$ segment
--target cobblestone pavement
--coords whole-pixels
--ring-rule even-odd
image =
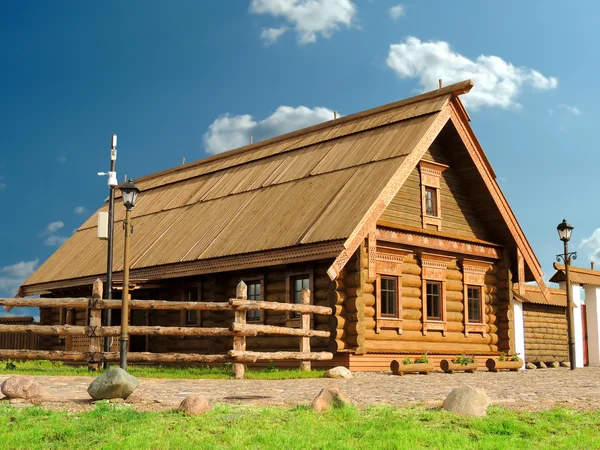
[[[170,409],[177,406],[189,393],[202,393],[212,402],[252,405],[284,405],[309,404],[321,388],[330,385],[338,386],[361,406],[387,403],[397,405],[423,404],[437,407],[452,389],[464,385],[469,385],[485,389],[493,403],[509,408],[533,410],[562,406],[583,409],[600,409],[600,367],[573,370],[563,368],[493,373],[481,371],[473,374],[459,373],[454,374],[434,373],[427,375],[414,375],[396,376],[389,373],[356,373],[353,380],[325,379],[279,380],[274,381],[256,380],[202,380],[140,379],[141,385],[127,401],[137,409],[146,410]],[[53,408],[74,410],[91,408],[92,404],[86,390],[91,381],[91,377],[59,377],[38,376],[33,378],[42,385],[42,406]],[[8,377],[0,377],[0,383]]]

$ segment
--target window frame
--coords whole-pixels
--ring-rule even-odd
[[[181,310],[181,326],[188,327],[202,327],[202,310],[191,310]],[[202,282],[198,282],[186,286],[182,291],[181,296],[183,301],[190,302],[202,302]],[[196,312],[196,319],[192,321],[190,313]],[[196,299],[190,299],[192,292],[196,292]]]
[[[442,174],[448,167],[447,165],[436,163],[432,161],[427,161],[421,160],[419,164],[421,192],[421,205],[422,227],[426,229],[430,225],[437,228],[437,232],[442,230],[441,196],[440,191]],[[432,199],[434,203],[434,214],[427,214],[427,192],[432,192]]]
[[[483,337],[487,336],[487,317],[485,309],[485,275],[493,263],[485,261],[468,259],[464,258],[462,262],[463,270],[463,324],[465,337],[471,332],[478,333],[482,333]],[[480,322],[472,322],[469,317],[468,289],[474,287],[479,287],[480,293],[480,312],[481,318]]]
[[[377,247],[376,254],[376,263],[375,268],[376,274],[374,282],[375,310],[375,332],[379,333],[381,329],[395,329],[399,335],[403,333],[402,304],[402,267],[405,257],[413,253],[410,251],[393,248],[381,247]],[[383,315],[381,304],[382,299],[381,290],[381,277],[388,278],[392,278],[396,280],[396,312],[395,316]]]
[[[483,307],[482,303],[483,297],[482,286],[476,285],[466,285],[467,299],[467,307],[466,311],[468,324],[483,324]],[[479,319],[477,320],[472,319],[471,314],[471,304],[477,304],[478,311],[479,315]],[[473,298],[469,295],[472,290],[478,292],[476,302],[472,302]]]
[[[398,292],[399,278],[398,276],[382,275],[377,276],[377,284],[379,299],[378,305],[380,309],[380,318],[399,318],[400,309]],[[395,285],[393,290],[394,298],[392,303],[394,306],[394,313],[383,313],[383,297],[382,293],[383,291],[382,280],[393,281]],[[385,291],[389,292],[389,289]]]
[[[442,336],[446,336],[447,332],[447,300],[446,275],[448,264],[453,261],[456,261],[454,257],[444,255],[421,252],[421,267],[422,271],[421,275],[422,279],[421,293],[422,311],[422,332],[425,336],[429,330],[442,331]],[[440,304],[441,318],[429,318],[428,312],[427,285],[430,282],[440,283]]]
[[[298,277],[307,277],[309,281],[310,300],[310,304],[314,304],[314,273],[312,269],[309,270],[297,271],[286,273],[286,303],[297,304],[295,301],[295,289],[293,284]],[[301,327],[301,316],[290,311],[286,316],[285,326],[292,327]],[[313,316],[311,313],[311,329],[313,325]]]
[[[260,288],[260,297],[258,300],[254,299],[250,299],[248,295],[248,300],[261,301],[265,301],[265,290],[264,292],[265,284],[265,279],[263,275],[258,277],[244,278],[242,279],[249,289],[250,284],[258,284]],[[264,324],[264,310],[260,309],[262,310],[258,310],[259,314],[259,319],[250,319],[248,315],[252,312],[254,312],[257,310],[252,310],[247,311],[246,318],[246,323],[257,324]]]
[[[443,304],[442,300],[443,296],[443,282],[435,280],[427,280],[425,284],[426,288],[425,290],[427,309],[427,321],[442,321],[444,316],[443,311]],[[439,314],[435,316],[431,315],[429,311],[430,307],[429,302],[430,296],[437,295],[437,299]],[[434,286],[438,286],[438,294],[429,294],[429,285]]]

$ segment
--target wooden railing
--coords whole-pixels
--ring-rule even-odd
[[[236,378],[244,378],[245,364],[260,361],[299,360],[301,370],[311,370],[311,361],[333,359],[333,354],[329,352],[311,352],[310,337],[330,337],[330,331],[310,330],[310,314],[331,315],[333,310],[328,307],[309,305],[310,291],[302,291],[302,304],[295,304],[247,300],[238,287],[238,297],[225,302],[194,302],[155,300],[130,300],[129,309],[160,310],[234,311],[234,322],[228,327],[175,327],[153,326],[129,326],[129,335],[158,336],[233,337],[233,348],[225,354],[175,353],[128,352],[127,361],[134,363],[208,363],[231,362]],[[11,333],[27,333],[36,336],[86,336],[90,338],[89,351],[33,350],[26,349],[14,350],[0,349],[0,359],[23,359],[56,360],[68,362],[86,362],[91,370],[97,369],[101,363],[119,361],[119,352],[103,352],[102,338],[120,336],[120,326],[101,326],[101,312],[106,309],[121,309],[121,300],[102,300],[102,284],[98,279],[94,284],[93,298],[0,298],[0,306],[85,309],[89,309],[89,326],[67,325],[0,325],[0,334]],[[300,338],[299,351],[254,352],[246,350],[246,338],[258,335],[276,335],[296,336]],[[295,328],[246,323],[246,313],[250,310],[284,311],[301,314],[301,328]]]

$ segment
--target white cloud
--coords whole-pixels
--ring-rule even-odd
[[[67,162],[67,158],[63,156],[61,156],[57,158],[57,161],[62,164],[66,163]]]
[[[44,241],[44,243],[48,246],[57,247],[62,245],[69,238],[65,237],[56,235],[49,235]]]
[[[0,181],[0,191],[2,191],[8,186],[4,183],[1,183]]]
[[[278,28],[264,28],[262,29],[260,38],[266,41],[267,44],[271,44],[276,42],[276,41],[289,29],[285,26]]]
[[[439,78],[446,85],[471,78],[474,82],[474,87],[469,95],[463,97],[463,101],[474,110],[484,107],[518,108],[522,106],[516,101],[524,85],[528,85],[539,90],[555,89],[559,81],[554,77],[546,77],[536,70],[524,67],[516,67],[499,57],[482,55],[472,60],[454,51],[446,41],[421,42],[417,37],[408,37],[402,43],[390,45],[387,62],[388,66],[393,69],[400,78],[416,78],[424,90],[437,89]]]
[[[559,127],[559,131],[563,133],[566,133],[568,131],[566,127],[564,125],[560,125]]]
[[[81,206],[76,206],[73,213],[81,215],[86,213],[87,211],[85,207]]]
[[[37,265],[39,260],[36,259],[32,261],[22,261],[12,265],[4,267],[0,269],[0,295],[13,296],[16,294],[19,287],[33,272]]]
[[[315,43],[318,35],[328,38],[342,25],[350,26],[356,14],[357,8],[351,0],[252,0],[250,6],[250,12],[254,14],[267,14],[277,17],[282,17],[296,29],[299,43]]]
[[[497,179],[502,182],[504,183],[508,181],[508,179],[506,177],[502,176],[497,176]]]
[[[389,11],[390,17],[395,20],[405,15],[405,9],[403,4],[398,4],[398,5],[391,7]]]
[[[0,317],[15,317],[32,316],[35,322],[39,322],[39,316],[40,312],[39,308],[20,307],[16,308],[11,308],[10,313],[5,311],[5,308],[0,308]]]
[[[48,224],[43,234],[49,234],[54,233],[64,227],[64,223],[61,221],[56,221]]]
[[[566,105],[567,104],[563,104],[559,105],[559,107],[564,109],[569,112],[577,116],[578,116],[582,113],[580,111],[577,107]]]
[[[600,227],[594,230],[591,236],[582,240],[579,247],[587,251],[589,256],[589,260],[600,264]]]
[[[234,116],[227,114],[220,116],[209,126],[209,130],[203,136],[205,149],[208,153],[215,154],[249,144],[250,136],[253,136],[254,142],[289,132],[333,119],[333,111],[323,107],[310,108],[303,106],[296,107],[280,106],[272,115],[261,121],[255,121],[253,117],[247,114]]]

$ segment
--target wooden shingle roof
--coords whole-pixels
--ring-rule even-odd
[[[569,266],[569,275],[571,283],[575,283],[585,285],[587,284],[600,286],[600,272],[592,269],[587,269],[574,266]],[[563,264],[554,263],[554,269],[558,271],[551,277],[550,281],[558,283],[566,280],[565,267]]]
[[[527,266],[544,288],[539,265],[497,185],[493,172],[470,130],[468,119],[457,96],[470,91],[473,82],[466,81],[408,99],[331,121],[137,179],[136,183],[141,190],[132,218],[135,228],[131,250],[131,275],[133,280],[168,278],[326,258],[334,261],[328,272],[333,279],[368,233],[441,130],[449,121],[472,134],[467,135],[478,169],[498,192],[493,198],[507,223],[507,228],[524,255]],[[90,284],[97,277],[103,277],[106,266],[106,242],[97,239],[97,214],[93,214],[20,288],[20,295],[35,295],[49,290]],[[115,236],[114,277],[118,282],[122,268],[123,235],[117,225]],[[119,205],[115,210],[115,223],[124,220],[124,208]],[[99,211],[108,210],[105,204]]]

